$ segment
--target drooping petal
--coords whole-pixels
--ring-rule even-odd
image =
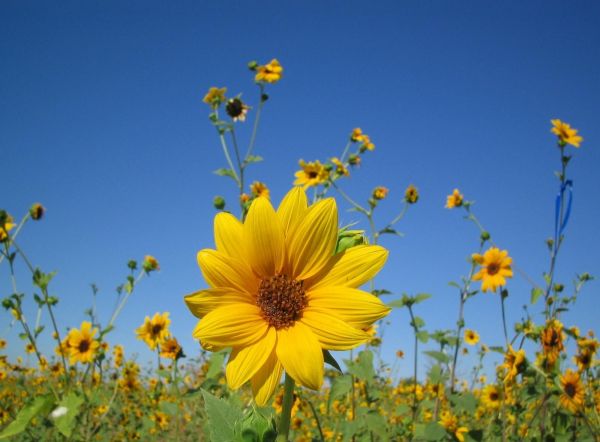
[[[209,249],[204,249],[199,252],[197,257],[199,266],[206,281],[212,287],[226,287],[253,294],[257,292],[259,281],[248,266],[243,262],[217,251]]]
[[[259,197],[254,200],[251,206],[244,224],[244,238],[247,243],[246,251],[247,259],[255,273],[262,278],[269,278],[273,276],[281,270],[283,264],[285,247],[283,230],[280,221],[275,212],[268,199],[264,197]]]
[[[276,354],[275,349],[273,349],[268,358],[266,363],[261,367],[259,369],[253,377],[251,382],[253,394],[256,402],[258,406],[265,406],[279,384],[283,370],[283,366],[279,361]]]
[[[267,324],[261,316],[259,308],[254,305],[243,303],[233,303],[226,306],[218,308],[208,313],[199,322],[195,328],[193,334],[194,338],[213,345],[225,347],[230,347],[245,346],[253,343],[264,336],[268,328]]]
[[[388,251],[381,246],[373,245],[359,245],[346,250],[345,251],[330,258],[328,264],[316,275],[304,282],[307,289],[329,286],[340,286],[356,288],[360,286],[374,277],[384,265],[388,255]]]
[[[369,339],[369,335],[363,331],[352,326],[340,319],[328,313],[328,311],[308,307],[303,311],[303,315],[300,322],[308,326],[315,335],[323,348],[333,350],[348,350],[356,347],[364,343]]]
[[[305,217],[308,210],[308,203],[305,191],[300,187],[293,187],[286,195],[281,202],[277,210],[277,215],[281,222],[284,232],[285,237],[288,238],[290,235]]]
[[[214,223],[214,232],[216,248],[219,252],[244,261],[245,257],[243,247],[244,243],[243,238],[243,225],[236,217],[229,213],[221,212],[215,216]]]
[[[334,253],[337,240],[338,224],[337,208],[334,198],[327,198],[312,206],[299,226],[292,232],[291,237],[288,241],[289,247],[289,259],[291,276],[295,279],[304,280],[318,273],[329,261]]]
[[[380,299],[375,296],[361,290],[345,287],[321,287],[323,288],[313,289],[307,292],[308,302],[308,306],[313,309],[330,313],[352,326],[361,329],[368,327],[375,322],[388,314],[390,310]]]
[[[230,288],[218,287],[199,291],[185,296],[184,299],[188,308],[196,317],[201,318],[211,311],[217,308],[225,306],[232,303],[253,303],[253,297],[247,293],[243,292],[240,292]]]
[[[234,348],[230,356],[226,369],[226,377],[229,388],[236,390],[253,377],[257,372],[267,361],[275,347],[276,339],[276,332],[274,328],[270,327],[264,337],[253,344],[245,347]]]
[[[300,384],[312,389],[317,390],[321,387],[323,381],[324,369],[324,361],[322,352],[322,348],[316,337],[309,328],[300,322],[296,322],[292,327],[277,330],[277,336],[276,353],[287,373]]]

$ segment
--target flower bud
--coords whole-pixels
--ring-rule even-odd
[[[144,261],[142,265],[145,272],[149,273],[153,271],[159,270],[160,268],[158,261],[153,256],[149,255],[145,256]]]
[[[36,203],[31,206],[31,207],[29,211],[31,218],[36,221],[41,219],[44,215],[46,209],[40,203]]]
[[[489,240],[491,236],[489,232],[485,231],[483,231],[480,236],[481,240],[484,241],[484,242]]]
[[[213,206],[218,210],[222,210],[225,208],[226,202],[224,198],[222,196],[218,195],[213,198]]]

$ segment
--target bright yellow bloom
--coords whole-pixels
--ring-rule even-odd
[[[439,424],[444,427],[447,431],[455,436],[458,441],[464,442],[464,433],[467,433],[468,431],[467,427],[458,427],[458,418],[449,411],[443,411],[441,414]]]
[[[276,212],[267,198],[258,197],[253,201],[244,223],[228,213],[218,213],[214,221],[216,250],[205,249],[198,252],[198,262],[209,288],[186,296],[185,300],[192,313],[200,319],[193,333],[195,339],[218,348],[233,347],[226,371],[227,384],[235,390],[250,380],[256,403],[265,405],[277,386],[284,369],[298,384],[317,390],[323,384],[324,368],[323,349],[344,350],[354,348],[368,341],[369,337],[363,330],[391,311],[376,297],[357,288],[375,276],[385,263],[388,252],[380,246],[370,245],[356,246],[334,255],[338,234],[338,217],[335,199],[323,199],[309,208],[306,195],[302,188],[297,187],[288,192]]]
[[[511,267],[512,259],[508,255],[506,250],[500,251],[497,247],[492,247],[486,251],[484,255],[477,254],[473,254],[472,258],[474,262],[481,266],[479,272],[473,276],[473,281],[482,280],[482,291],[486,292],[489,290],[494,291],[499,287],[506,285],[506,278],[511,278],[513,274]]]
[[[418,189],[413,185],[411,184],[406,188],[405,193],[405,201],[410,204],[414,204],[418,201],[419,197]]]
[[[225,101],[225,94],[227,90],[227,87],[219,88],[215,87],[211,87],[204,97],[203,102],[213,107],[218,107],[221,103]]]
[[[0,242],[3,242],[8,236],[8,232],[13,229],[16,225],[11,215],[6,215],[4,222],[0,227]]]
[[[143,262],[142,266],[146,273],[149,273],[153,271],[160,270],[159,261],[158,263],[157,259],[150,255],[146,255]]]
[[[385,198],[389,192],[388,188],[382,186],[378,186],[373,190],[372,194],[372,198],[376,200],[381,200]]]
[[[165,311],[163,314],[156,313],[151,320],[147,315],[145,318],[144,324],[137,329],[136,332],[138,339],[142,340],[148,345],[151,350],[153,350],[167,338],[169,334],[168,328],[170,324],[169,313]]]
[[[464,333],[464,338],[465,342],[469,345],[476,345],[479,341],[480,337],[476,331],[470,329],[466,329]]]
[[[262,182],[256,181],[250,185],[250,190],[254,197],[257,197],[262,196],[268,198],[266,199],[270,199],[270,191],[266,184]]]
[[[492,384],[485,387],[481,393],[481,398],[480,396],[481,401],[486,408],[491,409],[498,409],[501,404],[501,394],[499,388],[495,385]]]
[[[365,136],[362,131],[361,128],[354,128],[351,134],[350,138],[352,142],[362,142],[365,140]]]
[[[325,167],[317,160],[314,162],[306,162],[300,159],[299,163],[301,170],[297,171],[295,174],[296,179],[293,184],[297,186],[302,186],[305,188],[319,185],[325,182],[329,179],[329,173]]]
[[[559,143],[565,144],[569,144],[577,148],[579,148],[583,138],[578,135],[578,130],[574,129],[568,124],[563,122],[559,119],[552,119],[551,122],[553,126],[551,132],[556,135],[559,139]]]
[[[458,189],[454,189],[452,194],[447,196],[447,201],[445,207],[449,209],[450,209],[463,206],[463,201],[464,197],[460,192]]]
[[[335,157],[331,159],[332,163],[336,166],[336,174],[339,175],[348,176],[349,174],[348,168],[336,157]]]
[[[545,361],[547,368],[552,367],[558,358],[560,354],[564,349],[564,345],[563,343],[564,339],[563,324],[559,321],[555,319],[547,321],[546,326],[541,333],[541,339]]]
[[[585,393],[583,385],[581,382],[579,373],[575,372],[569,369],[560,377],[560,381],[563,391],[559,399],[560,405],[573,413],[575,413],[583,406]]]
[[[521,349],[516,352],[510,344],[508,350],[505,355],[503,364],[500,366],[506,370],[506,374],[504,378],[504,382],[507,383],[511,382],[516,376],[524,370],[526,365],[525,350]]]
[[[35,352],[35,348],[33,344],[29,343],[27,345],[26,343],[25,349],[26,353],[31,354]]]
[[[182,349],[176,338],[172,337],[173,338],[169,338],[160,345],[160,356],[169,359],[177,360],[182,354]]]
[[[85,363],[89,363],[93,361],[99,347],[99,342],[93,338],[98,331],[97,327],[92,329],[92,324],[84,320],[81,324],[81,329],[71,329],[68,334],[67,339],[69,360],[72,365],[78,362]]]
[[[359,150],[362,154],[363,153],[368,150],[369,151],[373,151],[375,148],[375,146],[368,135],[364,134],[363,137],[363,143],[360,147]]]
[[[256,69],[255,81],[259,82],[274,83],[278,82],[282,77],[283,68],[282,67],[277,59],[272,59],[269,63],[265,65],[259,66]]]

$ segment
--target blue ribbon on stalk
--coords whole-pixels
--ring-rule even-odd
[[[558,241],[564,230],[569,220],[572,205],[573,193],[572,189],[573,185],[572,180],[567,180],[566,182],[562,183],[559,192],[556,197],[555,208],[555,234],[554,243],[555,251],[558,246]],[[559,220],[562,202],[566,191],[568,191],[568,199],[567,203],[566,210],[563,217],[562,224]]]

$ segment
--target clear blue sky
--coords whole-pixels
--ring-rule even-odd
[[[467,273],[467,257],[477,248],[477,231],[455,211],[444,210],[445,196],[459,186],[499,245],[509,250],[516,264],[539,282],[549,260],[543,240],[552,235],[558,154],[548,120],[559,117],[579,129],[585,140],[569,167],[575,183],[574,206],[559,264],[558,279],[568,285],[577,271],[600,275],[598,220],[600,216],[600,148],[600,3],[592,1],[564,2],[387,2],[368,5],[364,2],[177,2],[38,2],[4,1],[0,7],[0,148],[2,163],[1,206],[18,217],[36,200],[49,208],[43,223],[29,224],[20,241],[32,260],[46,271],[59,270],[51,291],[60,297],[58,316],[62,326],[78,326],[91,299],[89,283],[96,282],[105,322],[114,302],[114,288],[126,274],[125,262],[151,253],[160,260],[162,271],[143,282],[128,304],[110,340],[125,343],[129,353],[138,352],[142,361],[151,356],[132,330],[156,311],[171,311],[172,329],[190,356],[197,352],[190,335],[196,321],[183,304],[183,295],[205,286],[196,264],[196,251],[212,246],[212,197],[218,193],[234,199],[234,185],[210,172],[225,165],[202,98],[208,86],[228,86],[230,96],[242,91],[246,100],[256,104],[256,89],[245,64],[253,58],[263,63],[277,56],[285,68],[285,78],[271,89],[256,149],[267,160],[252,169],[250,178],[267,182],[276,202],[290,187],[298,159],[325,159],[340,154],[350,130],[360,125],[378,146],[365,157],[364,164],[346,183],[346,191],[364,201],[374,186],[383,184],[392,189],[377,218],[381,224],[395,215],[407,184],[417,184],[422,198],[398,227],[407,236],[383,240],[392,253],[378,283],[397,294],[423,292],[434,294],[420,312],[430,329],[455,327],[459,295],[446,283]],[[466,325],[479,331],[484,343],[502,344],[498,298],[482,293],[466,305]],[[591,282],[564,323],[586,330],[597,326],[598,282]],[[412,340],[405,310],[392,313],[383,354],[403,348],[409,359]],[[509,283],[508,320],[518,319],[531,287],[518,275]],[[11,293],[5,262],[0,269],[2,297]],[[26,272],[20,271],[20,287],[32,295]],[[341,223],[357,220],[356,213],[341,211]],[[8,336],[13,348],[18,344],[14,329]],[[9,315],[0,313],[3,334]],[[405,359],[401,373],[409,373],[410,361]],[[240,135],[247,141],[249,124]]]

